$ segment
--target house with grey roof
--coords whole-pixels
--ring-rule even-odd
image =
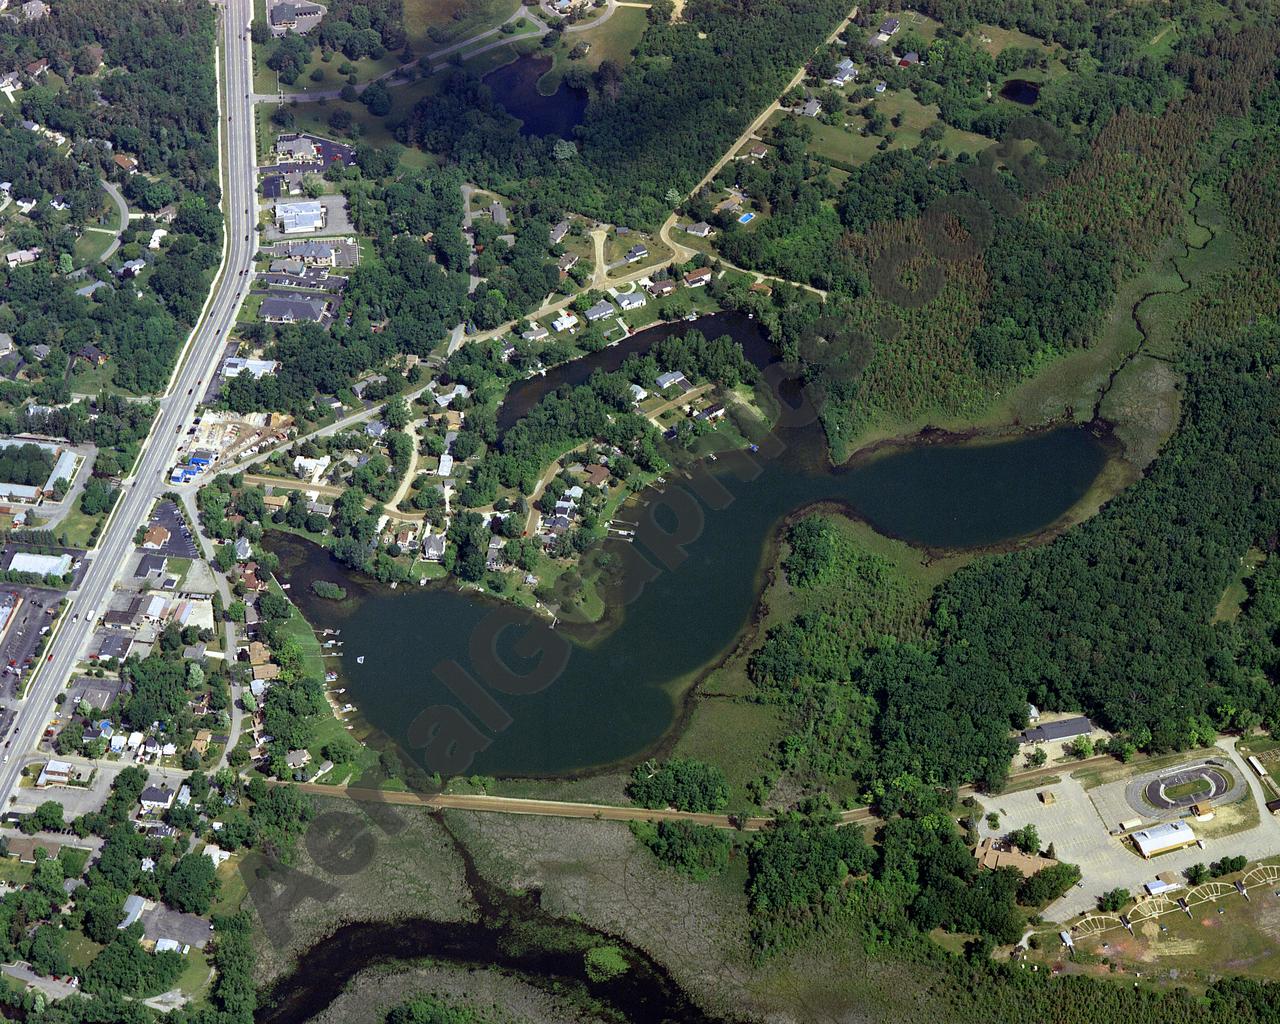
[[[289,296],[272,294],[264,297],[259,308],[259,316],[267,322],[279,323],[322,322],[328,311],[328,303],[323,299],[304,296]]]
[[[615,307],[606,300],[602,300],[588,309],[585,314],[588,322],[595,322],[616,312]]]

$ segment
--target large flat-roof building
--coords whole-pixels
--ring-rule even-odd
[[[286,234],[306,233],[320,230],[324,227],[326,220],[326,213],[324,205],[318,201],[308,201],[293,203],[279,203],[276,208],[276,216],[280,230]]]
[[[1164,823],[1133,833],[1130,837],[1140,855],[1147,859],[1166,853],[1181,849],[1196,843],[1197,839],[1191,827],[1183,820]]]
[[[25,552],[17,552],[13,556],[8,569],[15,572],[30,573],[42,576],[63,576],[71,570],[72,558],[69,554],[48,555]]]

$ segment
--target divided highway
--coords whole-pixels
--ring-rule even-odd
[[[220,30],[220,105],[221,177],[227,236],[221,266],[201,319],[183,350],[168,390],[159,402],[159,414],[136,465],[90,559],[80,587],[69,595],[70,603],[18,707],[15,727],[0,769],[0,791],[7,809],[27,753],[34,750],[53,711],[55,699],[85,653],[97,619],[109,604],[113,586],[125,568],[136,530],[144,522],[155,501],[169,488],[168,473],[206,385],[217,367],[222,349],[252,280],[252,263],[256,248],[256,143],[252,101],[252,59],[248,28],[253,15],[252,0],[224,0]]]

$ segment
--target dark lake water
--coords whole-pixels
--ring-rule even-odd
[[[571,88],[562,83],[552,96],[544,96],[537,90],[537,82],[553,65],[553,58],[529,54],[524,56],[485,75],[483,81],[492,91],[495,98],[509,114],[521,121],[521,134],[543,137],[550,136],[570,138],[575,127],[583,121],[589,97],[585,90]]]
[[[1027,106],[1031,106],[1038,102],[1040,87],[1039,83],[1021,79],[1008,79],[1000,90],[999,95],[1014,102]]]
[[[1107,462],[1107,448],[1088,428],[1066,427],[994,443],[931,443],[899,448],[845,467],[829,467],[820,429],[808,427],[785,434],[777,457],[757,459],[758,475],[746,483],[736,473],[741,461],[724,458],[706,467],[733,498],[719,510],[700,505],[700,522],[673,568],[648,551],[658,571],[626,605],[618,626],[590,645],[572,644],[566,665],[549,685],[531,694],[496,694],[502,715],[484,709],[491,722],[511,718],[485,733],[488,743],[466,770],[496,775],[562,774],[634,757],[654,745],[674,722],[686,683],[731,647],[755,605],[763,552],[783,516],[814,502],[838,502],[882,532],[928,548],[982,548],[1048,528],[1082,497]],[[321,549],[299,540],[271,535],[295,599],[315,625],[341,628],[346,656],[340,661],[349,695],[370,723],[403,745],[414,717],[432,705],[464,706],[439,666],[448,660],[481,677],[472,638],[497,603],[447,583],[394,592],[356,580],[342,581],[353,597],[340,604],[319,600],[309,592],[313,578],[340,579],[343,573]],[[618,520],[633,523],[647,516],[671,529],[660,495],[650,490],[620,512]],[[708,335],[726,326],[758,352],[759,332],[752,320],[717,317],[696,324]],[[517,639],[513,628],[499,644]],[[661,330],[688,330],[684,323]]]

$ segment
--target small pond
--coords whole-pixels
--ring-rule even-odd
[[[1029,106],[1034,105],[1038,102],[1041,84],[1023,79],[1010,79],[1005,82],[999,93],[1001,97],[1022,105]]]
[[[571,88],[562,82],[554,94],[547,96],[538,91],[537,82],[554,66],[551,56],[526,55],[485,75],[483,81],[492,91],[495,98],[509,114],[521,121],[521,134],[541,137],[552,136],[570,138],[575,127],[582,122],[589,99],[586,90]]]

